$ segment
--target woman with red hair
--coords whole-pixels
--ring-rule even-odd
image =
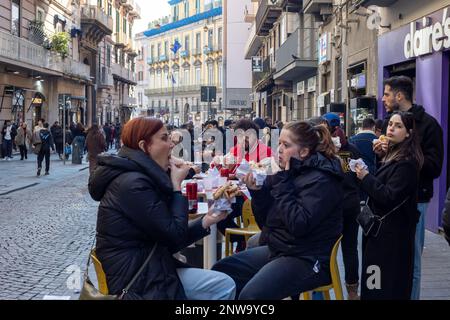
[[[98,166],[89,180],[89,191],[94,200],[100,201],[97,223],[96,252],[105,272],[108,287],[111,294],[120,294],[143,265],[153,248],[154,253],[136,282],[125,295],[126,299],[233,299],[235,294],[235,285],[233,280],[225,274],[209,270],[191,268],[174,258],[173,254],[207,235],[210,226],[223,219],[226,215],[213,216],[211,210],[203,217],[188,223],[188,201],[181,193],[181,183],[189,170],[189,166],[171,161],[171,152],[174,145],[171,140],[168,132],[161,121],[150,117],[139,117],[130,121],[124,126],[121,137],[123,144],[117,155],[99,155]]]

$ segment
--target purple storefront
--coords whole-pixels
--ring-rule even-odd
[[[423,106],[441,125],[444,132],[444,141],[445,155],[442,172],[440,178],[434,181],[434,196],[428,208],[426,219],[426,228],[436,233],[441,225],[442,208],[450,181],[448,170],[449,162],[448,152],[449,148],[449,132],[448,128],[449,118],[449,110],[450,26],[450,6],[428,15],[420,19],[380,36],[378,42],[379,82],[378,86],[379,98],[378,113],[381,118],[385,113],[381,100],[383,89],[383,79],[393,75],[407,75],[414,79],[415,87],[415,102]]]

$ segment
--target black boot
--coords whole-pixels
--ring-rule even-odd
[[[41,170],[41,168],[38,168],[37,172],[37,176],[40,176]]]

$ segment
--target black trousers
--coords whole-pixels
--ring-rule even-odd
[[[290,296],[297,296],[302,292],[309,291],[323,285],[329,284],[331,280],[329,266],[329,257],[299,257],[283,256],[271,259],[269,258],[270,252],[268,246],[262,246],[246,250],[223,259],[218,262],[213,266],[213,270],[222,272],[228,275],[235,281],[236,287],[236,297],[240,300],[280,300]]]
[[[27,159],[27,149],[26,145],[19,145],[20,154],[21,156],[21,160],[25,159],[23,158]]]
[[[38,155],[37,160],[38,165],[38,169],[42,168],[42,162],[45,156],[45,172],[49,172],[50,164],[50,149],[41,149]]]
[[[343,228],[342,251],[345,273],[345,280],[347,284],[356,284],[359,280],[359,268],[358,245],[358,236],[359,226],[356,220],[357,215],[360,211],[360,207],[359,206],[344,210],[343,223]]]

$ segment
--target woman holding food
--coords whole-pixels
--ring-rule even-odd
[[[98,166],[89,179],[89,192],[94,200],[100,201],[97,220],[96,253],[103,266],[110,294],[120,294],[143,265],[150,253],[154,253],[136,282],[125,295],[124,299],[233,299],[235,294],[235,285],[232,279],[223,273],[208,270],[192,268],[175,259],[173,254],[207,235],[211,226],[224,218],[225,214],[213,215],[212,209],[203,217],[188,223],[188,206],[187,199],[181,195],[181,183],[190,169],[187,164],[171,161],[171,152],[174,145],[171,141],[167,130],[160,120],[148,117],[139,117],[131,120],[124,126],[121,136],[123,146],[117,155],[99,155]]]
[[[376,226],[375,232],[363,239],[361,299],[366,300],[391,300],[396,299],[409,300],[411,295],[413,275],[414,243],[416,226],[419,216],[416,205],[418,178],[418,174],[423,163],[423,155],[420,147],[412,113],[400,112],[392,115],[388,123],[386,137],[381,136],[374,144],[374,152],[386,154],[382,160],[382,165],[374,176],[360,166],[356,166],[357,177],[361,180],[361,187],[369,196],[368,204],[373,214],[384,217],[380,227]]]
[[[212,269],[223,272],[235,280],[237,297],[244,300],[253,299],[282,299],[330,283],[329,262],[332,248],[342,232],[342,170],[327,128],[323,126],[313,126],[307,122],[294,122],[283,127],[279,141],[279,156],[280,166],[283,170],[272,176],[267,177],[262,187],[257,187],[252,175],[248,175],[243,179],[251,193],[253,213],[262,231],[261,238],[261,246],[247,250],[221,260]]]

